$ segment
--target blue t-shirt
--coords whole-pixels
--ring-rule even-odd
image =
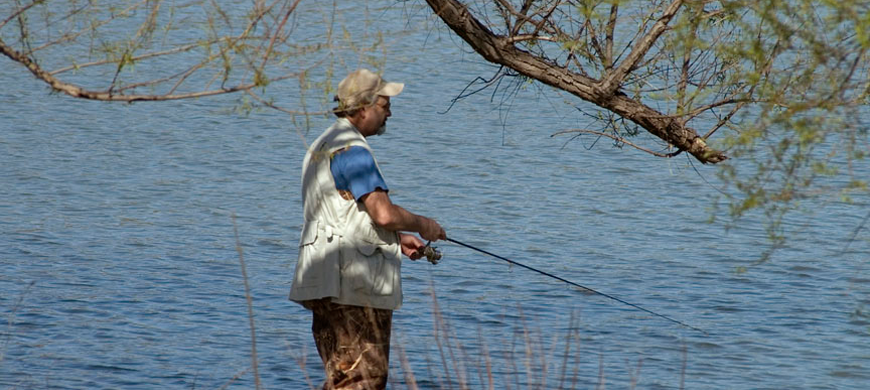
[[[374,191],[378,188],[388,192],[388,188],[379,170],[371,153],[366,148],[359,146],[351,146],[343,151],[336,153],[332,158],[330,168],[338,191],[349,191],[357,202],[363,196]]]

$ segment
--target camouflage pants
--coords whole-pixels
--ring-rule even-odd
[[[382,389],[386,387],[389,368],[389,356],[392,310],[335,304],[328,299],[305,301],[304,306],[313,312],[312,331],[317,348],[325,367],[327,379],[323,386],[324,390],[341,389],[366,390]]]

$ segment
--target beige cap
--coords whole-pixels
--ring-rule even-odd
[[[395,96],[402,92],[405,84],[399,83],[387,82],[378,75],[366,69],[359,69],[351,73],[340,82],[336,96],[339,101],[339,110],[352,110],[361,107],[367,103],[373,103],[377,96]]]

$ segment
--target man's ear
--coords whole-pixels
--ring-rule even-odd
[[[355,120],[363,120],[367,115],[367,113],[365,109],[367,107],[360,107],[354,114]]]
[[[362,108],[360,108],[353,113],[353,115],[347,116],[349,120],[356,125],[360,121],[362,120],[365,114]]]

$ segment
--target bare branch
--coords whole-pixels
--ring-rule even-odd
[[[466,6],[455,0],[427,0],[428,4],[444,22],[482,56],[490,62],[506,66],[525,76],[570,93],[635,123],[656,136],[680,149],[690,153],[703,163],[718,163],[727,158],[724,154],[709,147],[704,139],[699,136],[695,130],[685,126],[680,120],[662,114],[637,100],[632,99],[623,93],[618,92],[619,83],[612,89],[602,88],[601,83],[584,75],[573,72],[542,57],[517,48],[511,43],[507,37],[496,35],[474,17]],[[647,43],[650,47],[666,27],[666,23],[683,2],[677,0],[667,11],[669,16],[661,18],[646,37]],[[618,72],[627,72],[631,70],[631,65],[625,65],[633,60],[640,60],[649,47],[636,45],[632,54],[619,67],[609,74],[613,83],[617,80],[611,76]]]
[[[544,27],[549,19],[558,7],[560,3],[556,1],[545,14],[540,21],[536,25],[534,30],[531,35],[537,35]],[[564,35],[563,33],[558,35]]]
[[[684,122],[688,122],[689,120],[693,119],[701,114],[706,111],[716,108],[728,105],[734,104],[738,104],[740,105],[752,102],[754,101],[750,99],[738,99],[732,98],[718,101],[695,108],[691,112],[677,116],[685,116]]]
[[[48,84],[53,89],[71,96],[81,98],[93,100],[130,102],[141,101],[152,101],[175,100],[195,98],[230,93],[247,90],[256,87],[255,83],[242,84],[229,88],[180,94],[148,95],[130,95],[116,94],[111,91],[91,91],[62,81],[44,70],[28,57],[10,47],[0,38],[0,53],[23,65],[35,76]]]
[[[18,17],[28,10],[34,6],[40,4],[45,0],[33,0],[33,2],[26,6],[22,7],[15,12],[11,14],[8,18],[0,22],[0,30],[10,21]]]
[[[263,56],[263,60],[261,65],[259,69],[259,73],[262,73],[267,63],[268,59],[271,54],[276,40],[290,16],[299,4],[301,0],[296,0],[290,7],[284,16],[272,38],[270,41],[269,46]]]
[[[688,104],[687,101],[687,87],[689,83],[690,74],[690,70],[692,63],[692,55],[697,37],[698,24],[701,18],[700,13],[704,10],[699,7],[696,11],[691,23],[691,35],[685,45],[681,67],[681,75],[676,87],[678,98],[678,112],[684,112]]]
[[[532,35],[515,35],[507,38],[507,42],[512,43],[520,42],[525,41],[541,41],[558,42],[560,41],[556,38],[548,36]]]
[[[124,9],[114,13],[109,17],[103,20],[96,21],[92,21],[89,25],[87,29],[82,29],[76,33],[66,34],[56,40],[47,42],[33,49],[29,50],[28,54],[32,54],[52,46],[73,41],[82,36],[104,26],[122,16],[128,15],[133,11],[146,4],[149,0],[143,0],[138,3],[133,4]],[[82,12],[81,11],[88,6],[84,6],[72,12],[74,13]]]
[[[613,64],[613,54],[614,34],[617,18],[619,6],[619,2],[614,2],[611,7],[610,16],[606,29],[606,38],[604,52],[604,67],[608,70],[612,68]]]
[[[590,37],[590,41],[595,52],[602,62],[603,63],[607,62],[604,50],[601,46],[597,38],[597,34],[595,29],[590,20],[587,18],[584,23],[584,27],[588,33]]]
[[[498,0],[494,3],[505,23],[506,30],[510,31],[510,35],[515,35],[519,30],[520,25],[519,21],[516,26],[512,27],[511,24],[511,19],[510,15],[517,13],[509,2],[505,0]]]
[[[644,57],[661,35],[667,28],[668,24],[682,6],[684,0],[674,0],[665,10],[662,15],[645,36],[635,44],[628,56],[614,69],[606,74],[601,83],[601,89],[611,93],[616,91],[625,78],[637,65]]]
[[[134,62],[156,57],[180,53],[192,50],[201,46],[201,44],[190,44],[163,51],[154,52],[137,56],[130,58]],[[52,75],[55,75],[73,70],[76,70],[94,66],[105,65],[116,62],[113,60],[103,60],[99,61],[94,61],[86,63],[73,65],[57,69],[48,73]],[[216,42],[210,42],[207,44],[212,44]]]
[[[248,95],[253,98],[259,103],[265,106],[276,110],[282,112],[292,115],[307,116],[315,116],[331,114],[331,111],[325,111],[313,112],[290,110],[279,106],[271,102],[264,99],[260,96],[249,89],[243,91]],[[303,136],[303,142],[305,141]]]
[[[633,147],[641,151],[648,153],[657,157],[668,158],[674,157],[682,152],[681,150],[671,153],[666,154],[653,151],[635,144],[622,137],[608,133],[593,130],[581,129],[568,129],[552,134],[551,138],[559,135],[575,133],[596,135],[597,136],[601,136],[609,138],[619,143]]]
[[[560,68],[556,68],[550,63],[526,51],[518,49],[504,37],[496,35],[470,14],[467,8],[456,0],[427,0],[428,4],[445,22],[455,32],[467,42],[486,59],[493,63],[507,65],[521,73],[539,80],[546,80],[545,82],[585,98],[591,101],[596,93],[594,86],[596,80],[580,75],[565,72]]]

